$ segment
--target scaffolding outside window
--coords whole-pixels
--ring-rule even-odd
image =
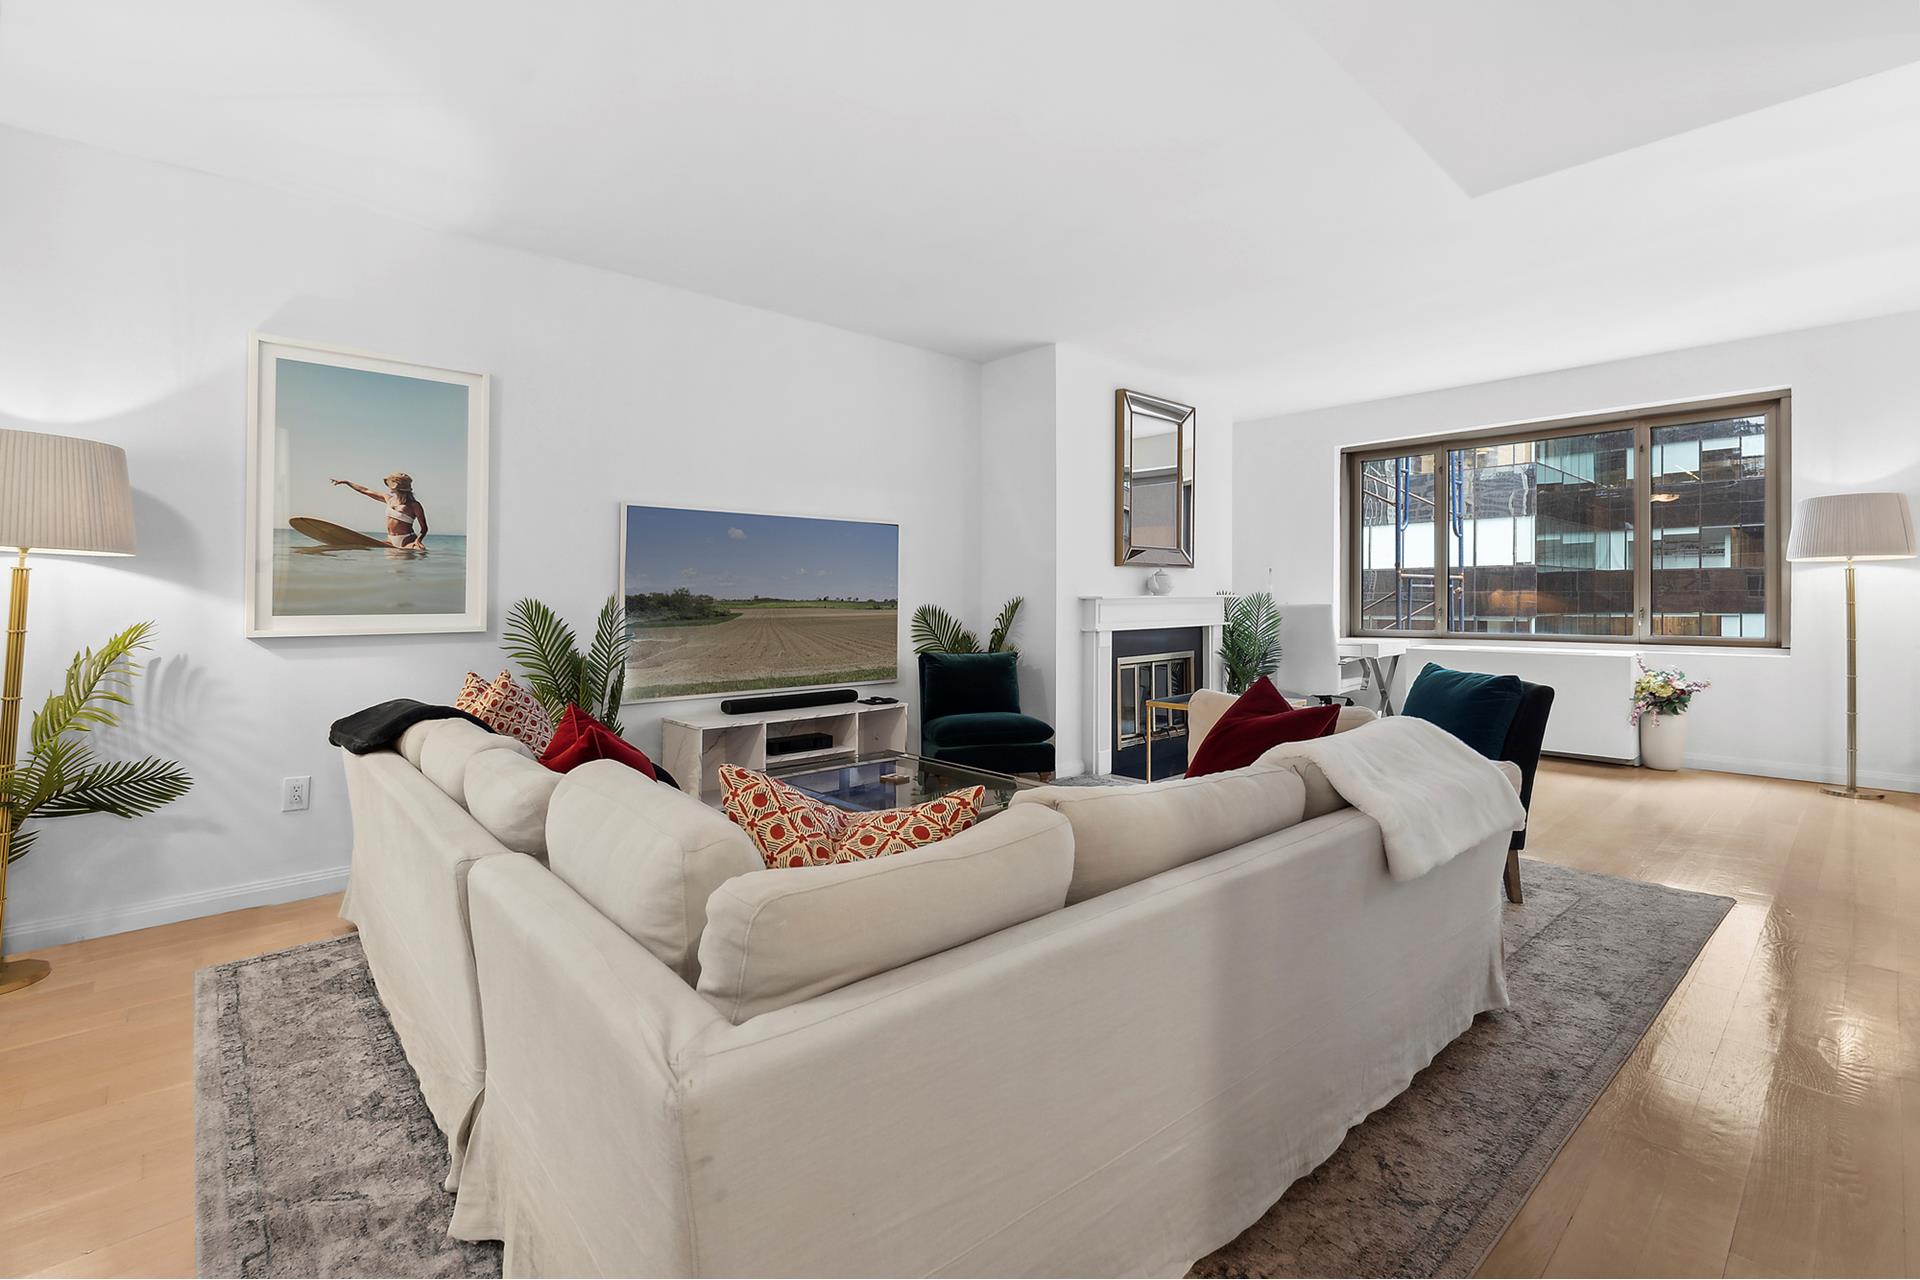
[[[1785,643],[1784,521],[1789,397],[1781,392],[1762,399],[1714,402],[1389,444],[1346,453],[1347,628],[1354,634],[1779,646]]]

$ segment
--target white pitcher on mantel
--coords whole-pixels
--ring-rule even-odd
[[[1644,767],[1666,771],[1676,771],[1683,768],[1688,717],[1687,713],[1669,714],[1646,710],[1642,715],[1639,724],[1641,755],[1641,762]]]

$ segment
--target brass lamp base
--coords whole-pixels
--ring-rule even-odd
[[[1863,790],[1852,786],[1825,786],[1821,788],[1823,793],[1843,798],[1871,801],[1882,801],[1888,797],[1885,792]]]
[[[33,985],[50,975],[51,966],[49,962],[37,959],[0,960],[0,996]]]

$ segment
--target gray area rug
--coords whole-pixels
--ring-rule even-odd
[[[1226,1276],[1469,1275],[1486,1255],[1566,1140],[1647,1029],[1731,905],[1731,900],[1524,861],[1527,902],[1505,908],[1511,1010],[1483,1015],[1394,1101],[1350,1132],[1340,1149],[1236,1240],[1197,1263],[1193,1274]],[[197,1237],[201,1275],[293,1276],[498,1276],[499,1249],[448,1240],[452,1197],[442,1190],[446,1153],[371,983],[357,939],[349,936],[202,971],[196,986]]]
[[[443,1187],[448,1165],[446,1149],[379,998],[357,936],[352,934],[200,971],[195,986],[196,1253],[201,1276],[499,1276],[500,1248],[450,1240],[445,1234],[454,1199]]]

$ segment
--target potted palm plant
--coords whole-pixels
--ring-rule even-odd
[[[1239,695],[1261,677],[1276,671],[1281,655],[1280,634],[1281,616],[1274,598],[1267,592],[1255,592],[1228,601],[1219,652],[1229,693]]]
[[[151,757],[130,761],[101,761],[91,752],[91,731],[119,725],[119,708],[130,706],[132,683],[142,669],[134,655],[151,647],[152,622],[141,622],[111,637],[100,649],[84,649],[71,660],[61,688],[48,696],[41,710],[32,716],[27,753],[0,791],[9,812],[6,860],[19,860],[32,846],[39,832],[27,828],[28,822],[102,812],[129,819],[150,813],[186,795],[193,779],[174,761]]]
[[[577,705],[616,735],[621,733],[619,711],[623,701],[626,666],[633,631],[617,597],[609,597],[597,615],[592,643],[583,653],[573,628],[550,607],[535,598],[523,598],[512,607],[502,637],[502,648],[519,664],[530,690],[553,721],[558,723],[570,705]]]
[[[929,604],[918,607],[912,616],[911,635],[915,653],[993,653],[1015,651],[1010,637],[1025,597],[1015,596],[1007,601],[998,613],[984,649],[977,635],[941,606]]]

